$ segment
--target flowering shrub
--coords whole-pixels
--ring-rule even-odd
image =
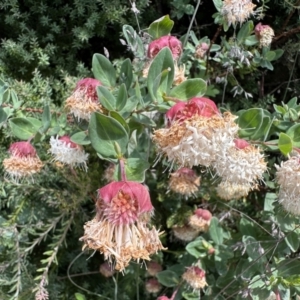
[[[3,298],[44,300],[49,299],[135,299],[141,296],[153,299],[264,299],[275,295],[276,299],[288,299],[299,295],[299,263],[297,259],[299,244],[299,182],[299,106],[296,98],[272,107],[248,107],[245,102],[254,95],[242,87],[237,78],[244,76],[255,76],[274,69],[273,63],[284,53],[279,49],[271,49],[274,32],[270,26],[259,23],[255,25],[251,18],[261,12],[252,1],[214,1],[216,12],[214,20],[228,35],[220,40],[220,45],[211,37],[200,37],[190,29],[182,39],[172,35],[173,21],[166,15],[149,25],[146,37],[129,25],[123,27],[123,41],[135,57],[111,62],[106,55],[94,54],[92,61],[93,78],[85,78],[78,81],[75,88],[65,100],[63,108],[45,103],[43,109],[32,107],[23,111],[17,93],[3,82],[0,89],[1,99],[0,119],[3,130],[12,140],[3,159],[4,180],[2,209],[9,211],[0,218],[3,257],[11,257],[9,262],[1,258],[0,270]],[[242,95],[246,106],[239,110],[232,109],[225,90],[227,84],[232,85],[231,96]],[[81,280],[75,277],[92,276],[93,280]],[[139,14],[134,2],[133,13]],[[223,90],[222,98],[215,97]],[[63,279],[71,282],[63,285]]]

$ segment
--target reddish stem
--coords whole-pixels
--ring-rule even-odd
[[[121,177],[121,181],[127,181],[125,168],[124,159],[120,159],[119,162]]]

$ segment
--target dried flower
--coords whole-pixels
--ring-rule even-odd
[[[59,138],[56,135],[56,138],[52,136],[50,139],[50,143],[51,149],[50,147],[49,152],[53,155],[53,159],[54,161],[58,161],[64,164],[70,165],[72,167],[77,167],[75,166],[81,167],[87,171],[87,166],[86,162],[88,159],[88,155],[90,154],[86,154],[82,146],[79,145],[71,141],[70,137],[68,136],[63,136]]]
[[[185,166],[191,168],[194,166],[202,165],[208,168],[214,160],[218,157],[218,153],[234,145],[233,141],[238,131],[238,125],[233,121],[236,117],[228,113],[224,113],[224,116],[218,113],[212,104],[210,99],[202,98],[195,98],[198,100],[186,103],[178,103],[167,112],[166,115],[170,127],[156,130],[153,135],[153,139],[157,146],[160,156],[165,155],[172,164],[176,163],[181,167]],[[200,99],[206,99],[205,101]]]
[[[89,120],[92,112],[98,111],[102,113],[103,109],[98,99],[96,87],[102,85],[100,81],[92,78],[85,78],[78,82],[72,95],[66,100],[65,107],[70,113],[74,114],[75,118],[79,120],[83,119],[85,120]]]
[[[221,181],[217,187],[216,189],[218,196],[222,199],[226,200],[230,200],[239,199],[243,197],[246,197],[250,191],[254,189],[256,187],[253,187],[249,184],[239,184],[232,182],[225,181]]]
[[[235,146],[228,148],[223,151],[219,152],[218,157],[219,158],[214,161],[213,166],[217,174],[221,177],[223,181],[236,184],[237,185],[243,185],[248,186],[252,189],[256,188],[259,180],[262,180],[263,173],[267,170],[267,166],[265,161],[264,156],[260,151],[260,149],[253,146],[248,143],[244,140],[238,139],[234,139]]]
[[[28,142],[14,142],[9,148],[8,152],[10,153],[10,157],[3,160],[3,166],[6,173],[13,181],[18,182],[20,179],[28,177],[32,178],[32,174],[33,175],[39,172],[43,166],[43,164],[37,155],[35,148]]]
[[[180,226],[175,225],[175,226],[172,227],[172,232],[177,239],[184,242],[189,242],[193,240],[199,235],[199,231],[195,229],[188,225]]]
[[[203,59],[205,56],[205,55],[209,48],[209,45],[208,44],[203,42],[204,43],[198,44],[196,48],[195,57],[199,59]]]
[[[209,210],[203,209],[197,209],[191,217],[190,215],[189,221],[189,225],[196,230],[203,232],[205,232],[208,230],[212,216],[212,215]]]
[[[149,44],[148,51],[148,58],[153,58],[158,54],[160,50],[166,47],[168,47],[171,51],[174,59],[176,59],[181,55],[182,51],[182,44],[176,37],[172,36],[163,36],[153,41]]]
[[[156,276],[156,274],[162,271],[162,267],[160,263],[153,261],[151,261],[147,263],[147,270],[148,274],[152,276]]]
[[[188,268],[182,276],[182,277],[194,290],[198,290],[201,289],[207,285],[205,277],[205,273],[203,270],[196,266],[192,266]]]
[[[181,168],[175,172],[170,174],[169,185],[170,190],[183,195],[188,196],[189,196],[197,192],[200,185],[200,179],[192,169],[186,168]]]
[[[174,85],[178,85],[187,80],[187,78],[185,76],[185,65],[179,66],[178,66],[176,62],[174,65],[174,78],[173,83]]]
[[[106,181],[107,182],[109,183],[114,181],[114,175],[115,171],[116,167],[115,169],[115,164],[111,163],[110,163],[108,167],[106,167],[105,171],[104,169],[103,177]]]
[[[277,170],[276,176],[276,180],[280,187],[278,198],[278,201],[283,207],[287,212],[297,215],[300,215],[300,201],[299,197],[300,193],[300,154],[290,157],[287,161],[281,162],[280,166],[276,165],[275,166]]]
[[[273,30],[270,26],[266,25],[262,25],[262,23],[258,23],[255,27],[255,34],[259,42],[260,47],[266,47],[270,46],[271,43],[274,36],[275,35]]]
[[[107,262],[105,262],[100,265],[100,270],[99,270],[101,274],[105,277],[111,277],[115,274],[115,270],[113,270],[112,266]]]
[[[145,284],[146,290],[149,293],[157,294],[161,289],[162,287],[158,280],[154,278],[150,278],[152,279],[148,279]]]
[[[239,23],[241,24],[245,22],[251,15],[254,15],[254,9],[257,5],[253,4],[251,0],[223,0],[223,5],[221,10],[221,14],[222,14],[229,25]]]
[[[85,231],[85,235],[79,239],[84,241],[84,248],[89,248],[100,251],[110,263],[114,262],[116,270],[123,271],[132,259],[138,262],[141,260],[150,260],[150,255],[155,253],[163,248],[159,238],[160,233],[153,227],[149,230],[148,226],[153,208],[148,190],[141,183],[126,181],[113,182],[98,190],[97,209],[97,215],[93,220],[86,223],[84,227]]]

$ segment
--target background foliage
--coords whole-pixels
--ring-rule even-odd
[[[263,22],[272,26],[276,34],[271,50],[278,50],[276,59],[262,61],[248,68],[228,56],[233,30],[224,31],[222,26],[214,22],[215,7],[212,1],[203,1],[192,25],[193,38],[189,38],[183,59],[191,77],[207,79],[210,85],[205,95],[212,97],[224,109],[239,111],[240,123],[244,136],[257,141],[276,140],[276,146],[266,148],[269,164],[269,171],[265,178],[265,185],[242,201],[222,202],[212,188],[213,184],[209,177],[205,178],[196,197],[185,200],[172,193],[166,194],[168,175],[165,171],[166,165],[160,164],[144,173],[156,211],[153,223],[165,230],[162,241],[168,249],[154,258],[165,267],[158,279],[164,287],[161,293],[171,294],[179,285],[178,299],[199,299],[198,295],[183,287],[180,277],[186,267],[200,259],[207,272],[207,299],[236,299],[243,297],[251,299],[265,299],[274,291],[279,291],[281,299],[289,299],[299,294],[299,222],[297,217],[287,215],[276,203],[277,188],[274,182],[274,163],[279,163],[294,145],[298,146],[298,134],[289,129],[299,122],[299,106],[295,97],[299,97],[299,34],[298,1],[264,1],[258,3],[264,16]],[[43,172],[31,183],[15,185],[4,178],[4,172],[1,168],[0,198],[1,211],[0,222],[0,299],[33,299],[42,277],[48,277],[49,283],[47,287],[51,299],[102,299],[112,299],[117,291],[119,299],[155,298],[146,292],[144,286],[147,275],[145,269],[133,264],[122,274],[116,275],[113,281],[99,274],[99,267],[103,260],[100,254],[84,253],[80,257],[82,244],[78,239],[83,233],[83,224],[94,216],[95,191],[106,183],[103,173],[109,165],[109,161],[101,160],[93,150],[95,143],[85,146],[90,155],[88,173],[80,172],[75,173],[52,162],[47,153],[49,137],[43,135],[34,142],[40,157],[46,164]],[[134,58],[133,47],[122,30],[126,23],[138,32],[135,16],[128,1],[20,1],[1,0],[0,5],[1,46],[0,50],[1,144],[1,159],[5,159],[8,146],[22,136],[8,119],[29,117],[39,119],[46,107],[51,108],[51,134],[75,133],[79,131],[68,120],[63,108],[63,102],[71,92],[79,78],[92,76],[92,57],[95,52],[104,54],[104,47],[108,50],[110,59],[118,73],[125,57]],[[154,20],[168,13],[175,22],[172,34],[184,39],[197,2],[192,0],[152,1],[137,1],[139,27],[144,30]],[[174,240],[170,228],[183,222],[183,217],[198,206],[209,207],[215,216],[209,231],[187,245]],[[152,166],[156,156],[154,150],[146,153],[149,134],[154,126],[163,124],[162,115],[152,123],[151,117],[141,120],[125,111],[122,118],[131,120],[130,127],[138,130],[141,153],[147,154],[142,171]],[[230,62],[234,71],[228,74],[219,61],[199,62],[192,57],[197,42],[205,38],[214,39],[215,47],[211,52],[219,52],[221,63]],[[242,49],[254,53],[254,48],[246,44],[246,40],[253,32],[253,23],[249,20],[239,42]],[[248,131],[247,114],[253,116],[252,124],[257,130]],[[207,250],[211,245],[215,250],[215,255],[208,255]],[[287,134],[287,141],[280,141],[280,133]],[[143,80],[141,90],[148,84]],[[137,63],[134,72],[142,67]],[[127,43],[127,47],[121,43],[120,38]],[[148,39],[144,33],[141,39]],[[271,124],[275,117],[278,122]]]

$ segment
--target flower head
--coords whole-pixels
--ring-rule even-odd
[[[171,51],[174,59],[176,59],[181,55],[182,51],[182,44],[176,37],[172,36],[163,36],[153,41],[149,44],[148,51],[148,58],[153,58],[158,54],[160,50],[166,47],[168,47]]]
[[[53,136],[50,139],[50,146],[49,152],[53,155],[53,159],[62,163],[70,165],[72,167],[78,166],[83,168],[87,171],[87,167],[86,162],[88,158],[88,154],[86,154],[82,147],[76,143],[72,142],[69,136],[63,136],[59,138],[58,135],[55,139]]]
[[[201,289],[207,285],[205,277],[205,273],[203,270],[196,266],[192,266],[188,268],[182,276],[182,277],[194,290],[198,290]]]
[[[193,228],[197,230],[202,232],[206,232],[208,230],[212,216],[212,215],[209,210],[198,208],[194,213],[189,219],[189,225]]]
[[[278,201],[283,207],[287,212],[297,215],[300,215],[300,201],[299,197],[300,193],[300,155],[298,154],[295,156],[293,156],[286,161],[285,162],[281,162],[280,166],[275,165],[277,170],[276,175],[276,180],[280,187],[278,198]]]
[[[103,276],[109,278],[107,277],[112,277],[114,275],[115,271],[112,267],[108,262],[105,262],[100,265],[100,272]]]
[[[251,145],[246,141],[239,139],[234,140],[235,146],[229,148],[224,151],[219,152],[218,159],[214,161],[213,166],[215,170],[217,175],[221,177],[223,181],[240,185],[250,186],[252,189],[256,187],[259,180],[262,180],[263,173],[267,170],[267,166],[265,161],[264,156],[260,151],[260,149],[255,147]]]
[[[191,110],[185,111],[186,105],[179,103],[175,105],[184,108],[181,110],[174,107],[166,113],[166,117],[168,118],[170,127],[156,130],[153,135],[153,139],[157,146],[160,154],[166,156],[171,163],[176,163],[181,167],[185,166],[191,168],[194,166],[202,165],[208,167],[215,161],[220,151],[224,152],[225,149],[234,145],[233,141],[237,133],[239,126],[233,121],[236,117],[227,112],[223,116],[217,113],[213,106],[203,104],[203,102],[195,101],[189,106]]]
[[[274,36],[275,35],[273,30],[270,26],[266,25],[262,25],[262,23],[258,23],[255,27],[255,34],[259,42],[260,47],[268,47],[271,43]]]
[[[160,263],[153,261],[151,261],[147,263],[147,270],[148,274],[152,276],[156,276],[156,274],[162,271],[162,267]]]
[[[180,168],[180,169],[173,173],[171,173],[169,181],[169,186],[170,190],[183,195],[188,196],[189,196],[197,192],[200,185],[200,179],[192,169],[186,168]]]
[[[208,44],[203,42],[204,43],[202,43],[198,45],[197,44],[195,55],[196,58],[203,59],[209,48],[209,45]]]
[[[174,74],[174,78],[173,83],[175,86],[178,85],[187,80],[187,78],[185,76],[185,65],[179,66],[178,66],[176,62],[174,65],[174,69],[175,73]]]
[[[158,280],[155,278],[150,278],[152,279],[148,279],[145,284],[146,290],[149,293],[157,294],[161,289],[162,287]]]
[[[232,182],[225,181],[221,181],[218,185],[216,189],[218,196],[222,199],[226,200],[230,200],[239,199],[247,196],[249,192],[255,188],[255,186],[253,187],[249,184],[240,184]]]
[[[72,95],[66,100],[65,107],[69,112],[73,114],[79,120],[84,119],[89,120],[92,112],[98,111],[102,112],[102,107],[98,100],[96,88],[101,85],[102,85],[100,81],[92,78],[85,78],[78,82]]]
[[[223,5],[221,10],[221,14],[222,14],[229,25],[239,23],[241,24],[245,22],[250,16],[254,14],[254,9],[257,5],[253,4],[251,0],[223,0]]]
[[[133,259],[139,262],[140,259],[146,260],[150,260],[150,255],[155,253],[163,248],[159,238],[160,233],[153,227],[149,230],[148,225],[153,209],[148,190],[141,183],[126,181],[113,182],[98,190],[97,209],[97,214],[95,218],[84,225],[85,234],[80,240],[84,241],[86,247],[99,251],[104,254],[105,259],[108,259],[111,264],[114,260],[116,270],[122,271],[129,263]]]
[[[172,232],[175,237],[179,240],[185,242],[189,242],[193,240],[199,235],[199,231],[195,229],[188,225],[178,226],[176,225],[172,227]]]
[[[9,148],[8,152],[10,153],[10,157],[3,160],[3,165],[5,172],[9,175],[11,179],[17,182],[22,178],[31,177],[36,173],[40,172],[40,171],[43,166],[43,164],[37,155],[35,148],[28,142],[14,142]]]

